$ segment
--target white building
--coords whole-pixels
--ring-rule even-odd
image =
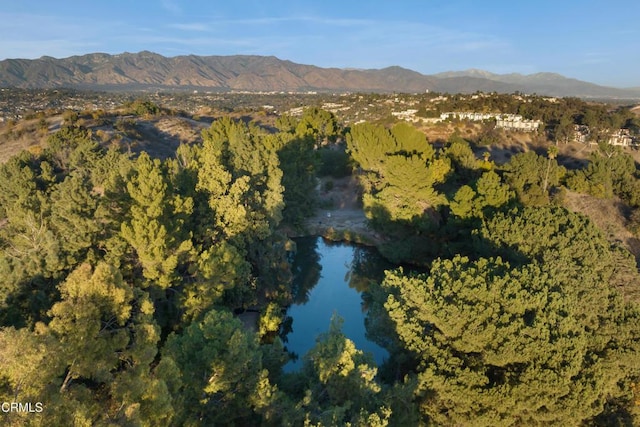
[[[507,115],[511,117],[503,118],[501,117],[496,119],[496,128],[503,128],[509,130],[516,130],[520,131],[529,132],[537,131],[542,124],[541,120],[527,120],[518,115]]]
[[[542,121],[538,120],[528,120],[519,115],[513,114],[487,113],[469,112],[447,112],[440,115],[441,120],[454,119],[477,121],[482,121],[494,119],[496,120],[496,127],[511,130],[515,130],[527,132],[535,131],[542,125]]]
[[[454,119],[476,121],[482,121],[492,119],[499,115],[498,114],[490,113],[468,112],[447,112],[440,115],[441,120]]]
[[[633,141],[632,137],[631,137],[628,129],[620,129],[613,132],[608,139],[608,143],[612,145],[619,146],[627,147],[632,145]]]
[[[416,114],[418,110],[416,109],[407,109],[407,110],[396,112],[392,112],[391,114],[399,119],[409,121],[415,121],[416,119],[415,114]]]
[[[628,147],[638,145],[638,141],[634,140],[628,129],[618,129],[610,134],[607,140],[608,144],[616,146]],[[585,144],[587,143],[591,145],[597,145],[597,141],[591,139],[591,133],[589,127],[584,125],[575,125],[574,130],[573,141]]]

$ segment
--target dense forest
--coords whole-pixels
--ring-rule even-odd
[[[513,155],[504,165],[477,154],[472,143],[455,132],[440,148],[429,142],[423,132],[404,122],[388,126],[366,122],[344,128],[332,113],[311,107],[299,117],[280,115],[273,128],[230,118],[218,118],[202,133],[202,144],[183,144],[165,160],[104,144],[88,129],[71,122],[49,136],[45,149],[24,151],[0,166],[0,402],[42,402],[42,413],[0,413],[2,425],[151,426],[247,425],[370,426],[451,425],[496,426],[545,425],[637,425],[640,421],[640,277],[634,257],[620,242],[612,241],[586,217],[566,209],[564,199],[570,192],[617,200],[627,208],[630,230],[640,230],[640,173],[630,153],[602,143],[582,166],[570,170],[558,163],[556,144],[544,154],[529,151]],[[376,242],[382,255],[399,266],[367,290],[369,335],[389,351],[390,357],[381,367],[344,335],[338,316],[304,359],[300,372],[282,371],[290,357],[280,336],[285,309],[293,300],[291,253],[296,249],[285,230],[301,228],[317,206],[317,177],[325,174],[357,176],[364,210],[370,225],[383,238]],[[607,120],[636,125],[631,118],[601,109],[598,117],[571,115],[570,121]],[[251,307],[261,312],[257,325],[244,325],[237,314]],[[156,114],[155,106],[146,103],[140,114]]]

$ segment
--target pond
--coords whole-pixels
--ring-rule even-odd
[[[366,305],[362,297],[362,292],[366,291],[371,281],[380,282],[384,276],[384,270],[393,267],[372,248],[342,243],[330,243],[319,237],[296,238],[297,251],[293,260],[294,288],[294,302],[287,311],[288,320],[285,324],[284,330],[287,350],[297,355],[299,359],[290,361],[284,368],[287,372],[298,370],[302,365],[303,356],[313,347],[319,334],[328,331],[332,315],[335,313],[344,319],[343,333],[356,344],[356,348],[372,354],[379,366],[388,355],[387,351],[366,337],[365,321],[367,313]]]

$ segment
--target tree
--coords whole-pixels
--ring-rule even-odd
[[[543,205],[549,203],[549,189],[559,185],[561,179],[565,173],[564,167],[559,166],[555,158],[550,157],[546,159],[532,151],[528,151],[517,155],[511,158],[510,162],[505,167],[505,176],[506,180],[515,191],[520,201],[526,205]]]
[[[269,402],[269,406],[261,409],[271,425],[332,425],[387,426],[392,416],[392,410],[388,404],[390,400],[394,400],[405,390],[393,389],[393,393],[386,393],[376,379],[377,369],[370,356],[357,349],[352,341],[345,337],[341,330],[342,319],[333,315],[329,330],[318,337],[316,345],[305,357],[304,365],[301,372],[289,374],[283,380],[280,385],[283,392]],[[276,413],[276,407],[282,409]]]
[[[62,301],[54,305],[50,312],[52,319],[48,326],[52,334],[58,338],[64,349],[64,355],[60,359],[66,361],[67,373],[60,387],[61,394],[67,389],[72,381],[80,377],[93,379],[97,381],[106,381],[112,368],[118,364],[118,350],[125,347],[128,341],[125,325],[131,314],[130,302],[133,298],[132,290],[122,282],[122,278],[116,270],[105,264],[101,264],[94,270],[87,264],[82,264],[60,286]]]
[[[199,158],[198,183],[196,188],[209,196],[209,204],[215,215],[218,232],[241,243],[265,239],[282,219],[283,197],[282,176],[275,148],[263,143],[260,131],[229,119],[222,119],[213,123],[210,129],[203,133],[204,142]]]
[[[353,127],[347,138],[348,150],[363,171],[362,180],[365,192],[363,201],[368,217],[373,220],[374,225],[382,226],[387,222],[397,221],[425,226],[437,216],[436,211],[438,207],[446,203],[446,198],[437,192],[434,186],[444,181],[451,168],[449,159],[437,157],[433,148],[427,141],[425,135],[407,124],[398,124],[390,132],[382,127],[365,123]]]
[[[334,114],[328,111],[315,107],[312,108],[306,108],[303,113],[295,128],[295,134],[301,137],[312,136],[318,146],[324,140],[333,140],[339,135],[339,127]]]
[[[180,334],[172,334],[167,340],[162,353],[162,359],[157,369],[157,374],[169,384],[173,405],[177,410],[176,425],[186,425],[252,423],[252,398],[262,374],[261,355],[255,335],[245,332],[240,321],[234,318],[228,311],[213,309],[206,314],[202,320],[194,321]]]
[[[133,114],[140,116],[149,117],[157,114],[161,111],[159,106],[150,101],[144,101],[139,99],[131,103],[128,107]]]
[[[0,360],[3,365],[3,370],[0,375],[2,379],[1,396],[4,401],[15,399],[21,399],[27,401],[37,401],[47,390],[50,383],[54,381],[61,371],[59,361],[55,358],[50,357],[49,350],[55,348],[55,341],[43,331],[42,325],[38,325],[36,331],[31,331],[27,328],[16,329],[12,327],[0,329]]]
[[[185,216],[192,211],[192,201],[171,195],[164,175],[162,171],[158,160],[152,161],[144,151],[136,161],[135,167],[137,174],[133,176],[127,184],[127,190],[133,202],[130,211],[130,220],[121,225],[121,235],[135,250],[142,269],[143,276],[152,283],[156,284],[162,288],[167,288],[176,280],[175,271],[181,258],[185,257],[191,249],[192,245],[190,238],[181,228]]]
[[[548,190],[549,180],[551,170],[552,166],[552,161],[556,159],[558,152],[557,146],[550,146],[547,151],[547,155],[548,159],[543,182],[542,187],[542,191],[546,194]]]
[[[474,184],[475,189],[467,185],[462,186],[456,193],[453,200],[449,204],[451,210],[454,215],[462,219],[474,217],[479,218],[483,218],[492,211],[505,205],[514,197],[513,193],[506,184],[502,183],[499,175],[493,171],[489,171],[484,173]]]
[[[567,179],[567,185],[573,190],[590,194],[600,198],[611,198],[615,193],[628,201],[637,198],[635,189],[637,178],[635,177],[636,167],[633,159],[630,155],[623,153],[619,147],[615,147],[608,144],[599,144],[599,150],[591,155],[587,167],[573,172]]]
[[[277,152],[280,167],[282,171],[283,200],[285,206],[282,213],[284,221],[297,227],[302,226],[303,220],[314,213],[317,204],[316,189],[316,171],[319,165],[319,159],[317,153],[314,149],[314,140],[310,137],[301,137],[285,132],[265,137],[265,144],[273,147]]]
[[[26,151],[22,154],[11,158],[4,164],[0,165],[0,217],[6,218],[10,221],[24,216],[25,212],[34,211],[40,211],[40,206],[43,202],[43,198],[39,191],[35,169],[32,164],[32,158]]]
[[[480,169],[481,162],[477,159],[467,141],[460,137],[454,134],[449,139],[449,144],[444,154],[451,159],[453,167],[455,168],[456,174],[461,178],[466,180],[475,178],[478,174],[478,169]]]
[[[476,205],[474,201],[476,193],[470,185],[463,185],[455,194],[453,200],[449,204],[452,213],[456,216],[463,219],[472,217],[477,215]]]
[[[561,284],[540,265],[533,263],[514,268],[499,258],[472,260],[458,256],[451,260],[438,260],[433,264],[429,275],[406,276],[401,269],[388,273],[383,285],[391,291],[386,307],[406,348],[418,358],[418,397],[422,414],[439,425],[550,425],[573,425],[590,419],[603,412],[605,403],[619,401],[629,406],[631,380],[639,374],[637,332],[635,325],[640,314],[637,309],[625,308],[620,296],[605,286],[597,286],[594,275],[582,282]],[[599,315],[586,318],[578,300],[589,303],[589,310]]]
[[[37,324],[33,332],[26,328],[0,330],[0,358],[5,368],[0,376],[12,395],[9,399],[45,402],[46,416],[35,419],[35,425],[62,425],[72,418],[80,425],[92,425],[110,422],[120,425],[128,424],[165,425],[171,418],[172,408],[166,404],[168,400],[166,384],[150,375],[151,366],[156,355],[160,332],[153,319],[153,305],[145,294],[124,283],[118,270],[104,263],[100,263],[93,269],[89,264],[83,264],[73,271],[59,287],[61,300],[53,305],[49,312],[50,322]]]
[[[48,146],[45,155],[51,162],[58,171],[67,172],[78,169],[86,171],[92,168],[97,160],[100,156],[101,149],[98,143],[94,139],[91,131],[83,127],[71,125],[62,127],[61,129],[47,138],[47,142]]]
[[[90,248],[96,244],[100,228],[94,216],[97,208],[97,200],[91,193],[90,183],[88,179],[77,174],[67,175],[64,181],[55,186],[51,194],[51,225],[61,246],[61,251],[65,259],[65,268],[75,268],[87,255]]]
[[[400,341],[416,364],[418,384],[417,396],[422,414],[438,424],[504,425],[575,424],[601,415],[621,419],[634,416],[632,385],[640,373],[637,323],[640,312],[637,306],[625,302],[616,289],[628,262],[587,219],[557,207],[528,207],[496,214],[486,219],[477,235],[483,243],[478,248],[482,257],[474,261],[462,256],[433,262],[429,274],[405,274],[402,269],[389,272],[383,284],[389,294],[385,306]],[[639,283],[639,276],[632,267],[624,280]]]
[[[497,253],[515,263],[522,263],[531,258],[545,266],[545,270],[552,274],[555,280],[571,282],[576,286],[578,281],[590,274],[597,278],[601,286],[608,287],[611,276],[617,268],[611,245],[599,230],[587,218],[558,207],[528,207],[497,214],[484,223],[479,233],[486,244],[485,248],[479,249],[486,254],[493,254]]]
[[[237,288],[243,288],[250,279],[251,267],[237,248],[225,241],[221,241],[205,250],[200,254],[195,264],[191,267],[193,278],[184,285],[184,290],[181,296],[181,304],[185,314],[185,319],[196,319],[205,314],[215,305],[222,302],[225,292],[232,292]]]
[[[564,143],[566,144],[572,141],[574,132],[574,126],[575,126],[573,117],[569,114],[563,114],[558,123],[555,127],[554,132],[554,137],[556,145],[560,143]]]

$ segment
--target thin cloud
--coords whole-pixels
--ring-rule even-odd
[[[82,55],[94,51],[100,50],[100,44],[93,42],[81,42],[76,40],[64,39],[49,39],[45,40],[17,41],[2,49],[2,56],[6,58],[11,58],[34,59],[44,56],[49,56],[57,58],[64,58],[76,55]]]
[[[260,39],[247,38],[243,39],[237,38],[196,37],[181,37],[158,35],[143,35],[135,35],[136,43],[142,46],[148,46],[151,48],[155,45],[166,45],[170,44],[196,47],[205,46],[217,47],[224,46],[248,46],[259,43]],[[125,42],[131,40],[131,36],[123,35],[114,38],[114,40]]]
[[[171,28],[180,30],[185,31],[204,32],[211,31],[209,25],[201,23],[185,23],[181,24],[171,24],[167,27]]]
[[[104,21],[99,23],[74,20],[69,17],[33,14],[7,13],[0,13],[0,20],[3,24],[0,28],[0,40],[6,41],[0,44],[0,58],[26,58],[31,59],[43,56],[64,57],[83,54],[98,50],[102,50],[107,39],[106,34],[112,31],[118,31],[122,29],[121,23]],[[82,34],[90,34],[95,37],[77,37]],[[28,23],[29,31],[25,33],[25,23]]]
[[[162,8],[169,12],[173,14],[182,14],[182,9],[175,1],[171,0],[162,0],[161,3]]]
[[[345,27],[367,25],[375,24],[375,21],[359,19],[335,18],[330,18],[310,16],[283,16],[279,17],[270,17],[234,19],[214,18],[213,19],[217,25],[277,25],[277,24],[297,22],[302,23],[311,23],[321,25]]]
[[[606,63],[610,63],[611,59],[610,54],[606,52],[587,52],[582,55],[582,57],[579,62],[584,65],[589,65]]]
[[[378,50],[383,57],[385,54],[394,56],[398,54],[404,55],[412,51],[424,54],[436,52],[451,54],[475,52],[492,52],[497,51],[506,52],[512,49],[509,41],[487,34],[461,31],[428,24],[412,22],[390,21],[392,22],[376,22],[360,27],[349,34],[343,35],[345,42]]]

